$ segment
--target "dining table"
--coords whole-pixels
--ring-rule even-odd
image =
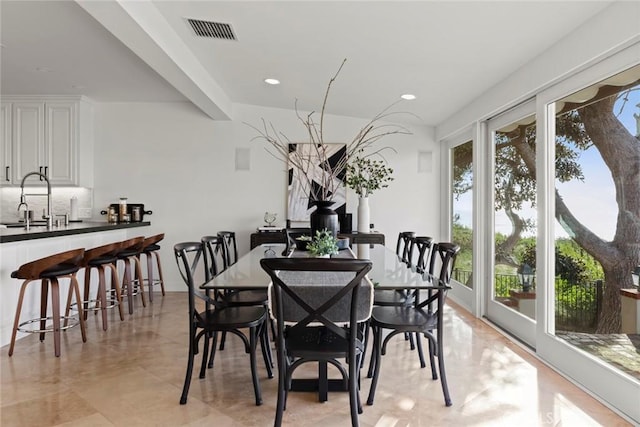
[[[382,245],[372,244],[355,244],[350,247],[340,251],[331,258],[354,258],[370,260],[373,266],[367,276],[376,289],[386,290],[407,289],[433,289],[440,286],[437,278],[428,274],[420,274],[406,264],[402,262],[393,250]],[[309,252],[296,249],[288,252],[285,244],[265,244],[256,247],[243,256],[239,258],[237,262],[210,280],[200,286],[204,291],[229,289],[242,290],[254,290],[267,289],[271,282],[267,273],[262,269],[260,262],[263,258],[282,257],[310,257]],[[327,379],[327,366],[320,363],[318,369],[318,377],[311,379],[293,379],[291,385],[291,391],[319,391],[319,401],[326,401],[328,397],[328,391],[346,391],[344,380]]]

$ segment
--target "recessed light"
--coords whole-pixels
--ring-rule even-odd
[[[265,81],[264,82],[270,85],[276,85],[280,84],[280,81],[276,79],[272,78],[267,78],[263,80]]]
[[[81,85],[72,85],[71,87],[74,89],[79,89],[77,90],[84,89],[85,89],[85,86]]]
[[[43,72],[47,73],[52,72],[52,69],[45,67],[37,67],[36,66],[35,71],[39,72]]]
[[[405,100],[412,100],[416,99],[416,96],[412,94],[405,94],[401,95],[401,98]]]

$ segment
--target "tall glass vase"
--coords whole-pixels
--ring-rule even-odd
[[[369,227],[370,223],[370,214],[368,197],[360,197],[358,207],[358,221],[357,228],[358,232],[364,232],[368,233],[370,231]]]
[[[326,228],[335,237],[337,236],[339,229],[338,214],[332,209],[333,201],[315,201],[316,208],[317,209],[310,214],[310,224],[312,236],[316,236],[316,231],[320,231]]]

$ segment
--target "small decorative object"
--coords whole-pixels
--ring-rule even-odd
[[[300,236],[295,239],[296,247],[299,250],[307,250],[307,246],[312,240],[313,239],[309,236],[306,235]]]
[[[350,188],[354,190],[359,197],[358,214],[358,223],[357,228],[359,232],[370,232],[370,214],[368,200],[368,196],[373,192],[380,189],[388,187],[388,182],[393,181],[392,173],[393,169],[386,166],[386,162],[364,157],[356,157],[353,162],[347,164],[347,174],[346,185]]]
[[[275,222],[277,217],[277,213],[275,213],[265,212],[264,216],[264,220],[267,224],[268,227],[273,227],[273,223]]]
[[[330,255],[338,253],[337,239],[332,235],[330,231],[324,229],[316,232],[316,234],[311,242],[307,244],[307,249],[311,255],[318,257],[329,257]]]
[[[347,237],[345,238],[338,238],[337,241],[337,245],[339,250],[343,250],[349,248],[350,243],[350,239]]]

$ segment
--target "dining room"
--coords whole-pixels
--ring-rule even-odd
[[[553,230],[565,227],[555,210],[553,152],[535,152],[540,186],[526,202],[536,201],[527,223],[537,225],[535,256],[518,247],[506,296],[494,294],[495,263],[500,255],[494,210],[504,198],[494,193],[495,154],[491,135],[509,132],[533,115],[541,139],[554,126],[549,107],[590,105],[597,98],[571,97],[631,69],[634,77],[615,87],[636,93],[640,39],[638,2],[420,2],[285,2],[119,2],[102,1],[22,2],[2,0],[2,102],[18,97],[80,96],[92,106],[91,185],[77,190],[91,220],[104,220],[101,212],[122,196],[154,208],[148,234],[165,233],[159,253],[164,263],[166,295],[116,321],[110,317],[108,332],[90,315],[85,344],[77,327],[64,333],[60,358],[34,336],[19,339],[13,357],[6,356],[10,326],[3,323],[0,363],[2,425],[272,425],[276,410],[277,378],[270,379],[259,355],[257,364],[264,404],[255,406],[247,356],[232,336],[204,380],[197,377],[198,355],[187,405],[179,405],[188,355],[187,291],[175,262],[174,245],[233,229],[240,258],[251,253],[255,233],[268,240],[269,224],[281,231],[294,216],[289,166],[263,136],[266,130],[296,144],[314,142],[304,121],[312,111],[326,143],[346,146],[373,122],[385,134],[365,149],[392,170],[392,179],[368,198],[368,220],[358,221],[360,197],[355,188],[343,185],[341,219],[350,218],[351,231],[385,236],[384,247],[395,249],[397,234],[408,229],[441,242],[455,242],[456,217],[468,221],[470,249],[457,264],[472,266],[466,276],[453,279],[444,310],[444,348],[452,407],[445,406],[440,386],[403,339],[391,340],[382,367],[374,405],[365,405],[359,417],[361,425],[632,425],[640,423],[637,401],[638,378],[605,359],[588,354],[555,333],[553,295],[542,286],[555,280]],[[283,425],[350,425],[348,392],[330,392],[328,402],[318,403],[315,393],[290,393]],[[213,40],[196,37],[188,18],[230,22],[238,40]],[[465,171],[473,171],[472,192],[456,200],[456,147],[471,142]],[[20,194],[14,185],[1,185],[2,217],[15,216]],[[528,259],[538,287],[525,293],[515,270]],[[25,34],[25,23],[36,15],[53,17],[40,23],[44,34]],[[633,94],[624,109],[632,117],[639,112]],[[364,375],[359,388],[365,401],[372,381]],[[4,317],[12,319],[15,302],[3,304]],[[639,335],[619,328],[614,337]],[[17,55],[21,48],[37,49],[32,55]],[[264,83],[268,77],[281,79],[279,86]],[[4,281],[1,286],[18,288],[18,281]],[[511,307],[513,294],[518,298],[519,310]],[[47,50],[57,56],[47,66]],[[538,146],[554,146],[548,140],[539,140]],[[525,107],[505,120],[503,114]],[[265,212],[275,214],[274,221],[266,221]]]

